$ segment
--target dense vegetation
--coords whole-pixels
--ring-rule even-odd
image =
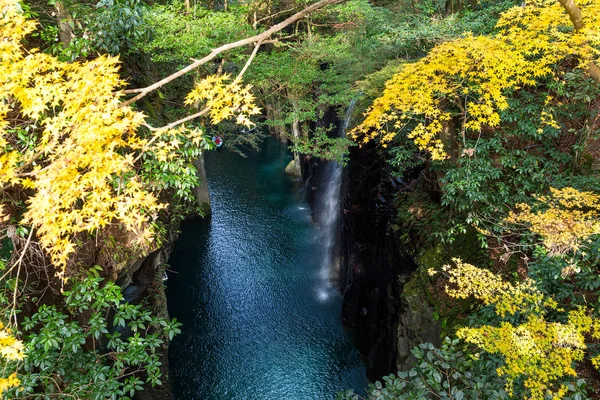
[[[215,147],[212,136],[221,136],[229,147],[255,145],[267,132],[289,141],[297,155],[344,160],[350,147],[368,148],[385,162],[385,173],[395,177],[420,176],[411,187],[395,195],[396,227],[409,240],[437,314],[449,336],[439,349],[427,343],[414,350],[415,366],[374,384],[367,395],[375,399],[468,398],[587,398],[600,390],[600,318],[598,304],[600,252],[600,69],[600,0],[534,0],[516,4],[510,1],[326,1],[306,13],[303,1],[152,1],[127,0],[24,2],[0,0],[0,177],[2,183],[0,277],[2,313],[0,352],[4,365],[0,388],[6,398],[129,398],[145,384],[161,384],[160,348],[179,330],[179,323],[157,315],[148,297],[138,304],[127,303],[115,281],[127,275],[133,264],[169,241],[183,215],[197,211],[193,191],[199,180],[192,161]],[[352,101],[358,100],[351,139],[336,138],[336,123]],[[350,391],[339,397],[359,398]]]

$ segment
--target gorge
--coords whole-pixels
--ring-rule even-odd
[[[265,398],[330,399],[338,391],[350,387],[361,393],[367,382],[363,365],[349,335],[342,327],[340,315],[341,295],[323,263],[328,246],[322,241],[322,234],[312,221],[309,204],[302,200],[301,186],[282,171],[292,157],[284,146],[271,138],[263,143],[260,153],[246,151],[246,158],[228,151],[206,155],[206,164],[213,212],[208,219],[185,222],[179,239],[171,257],[167,293],[171,315],[183,323],[182,333],[175,338],[170,347],[170,372],[175,399],[222,399]]]
[[[167,0],[0,0],[0,395],[7,399],[97,400],[278,399],[398,400],[403,399],[580,400],[600,397],[600,68],[600,0]]]

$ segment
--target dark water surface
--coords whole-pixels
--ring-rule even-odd
[[[282,172],[292,156],[275,140],[266,140],[260,153],[249,153],[247,159],[226,151],[206,155],[213,215],[211,219],[185,223],[170,261],[171,268],[179,273],[170,273],[167,292],[171,316],[183,322],[182,333],[175,338],[170,347],[170,372],[176,400],[265,399],[332,399],[337,391],[346,388],[360,389],[366,385],[365,370],[357,352],[342,327],[340,319],[341,296],[324,280],[320,263],[324,255],[318,230],[311,222],[309,205],[301,201],[300,189]]]

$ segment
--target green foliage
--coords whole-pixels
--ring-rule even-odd
[[[192,163],[199,158],[203,151],[214,149],[215,145],[209,136],[203,135],[196,143],[187,135],[182,132],[170,131],[161,136],[162,141],[176,144],[169,150],[169,157],[162,157],[153,150],[145,152],[142,156],[141,176],[145,184],[157,193],[165,192],[174,197],[173,201],[182,201],[190,205],[195,204],[196,200],[193,190],[199,184],[196,167]]]
[[[475,55],[475,71],[456,73],[457,80],[446,88],[428,89],[455,67],[442,65],[464,51],[451,43],[463,43],[462,39],[446,43],[457,32],[436,27],[441,42],[416,69],[411,69],[408,63],[400,63],[398,75],[388,83],[383,96],[375,104],[407,119],[382,118],[361,133],[381,143],[391,141],[387,155],[399,176],[419,164],[426,168],[414,193],[400,193],[399,212],[401,230],[411,229],[421,241],[421,248],[431,247],[440,242],[451,248],[450,254],[467,247],[458,241],[461,233],[479,231],[480,248],[474,251],[485,258],[477,264],[493,267],[490,277],[499,270],[512,276],[515,282],[503,288],[503,299],[522,304],[507,313],[473,304],[469,319],[473,327],[460,329],[458,336],[476,347],[465,351],[496,362],[486,372],[501,383],[505,378],[510,398],[586,398],[586,384],[580,363],[584,359],[598,367],[600,362],[592,326],[599,310],[585,307],[596,304],[600,282],[597,277],[600,246],[596,208],[574,196],[563,198],[562,207],[539,204],[549,192],[578,189],[589,191],[588,198],[598,193],[598,179],[581,158],[590,137],[597,137],[597,102],[600,97],[600,85],[588,76],[586,50],[576,57],[569,46],[562,57],[554,59],[547,70],[533,73],[530,83],[500,89],[505,99],[495,118],[471,126],[466,120],[480,111],[476,108],[496,94],[490,95],[476,105],[467,103],[477,91],[488,86],[488,80],[500,79],[511,65],[502,64],[498,72],[484,58],[493,52],[488,43],[481,58]],[[504,27],[510,27],[522,13],[531,17],[516,29],[533,31],[526,41],[521,33],[509,42],[521,49],[551,37],[548,54],[559,54],[557,48],[572,39],[570,21],[558,2],[529,2],[510,11],[504,18]],[[490,394],[429,394],[437,379],[422,379],[422,392],[412,391],[400,378],[401,374],[369,389],[369,398],[496,398]],[[418,94],[426,92],[445,114],[438,126],[432,122],[440,115],[433,113],[418,121],[437,135],[439,147],[426,149],[433,154],[430,160],[405,139],[410,138],[423,150],[429,138],[414,128],[416,116],[427,111],[428,103],[422,101]],[[580,2],[590,31],[597,31],[597,1]],[[366,93],[375,93],[390,71],[385,69],[360,82]],[[427,34],[434,42],[409,47],[414,57],[427,52],[438,38]],[[527,50],[527,60],[545,60],[543,46],[539,45],[532,51]],[[490,4],[482,3],[482,9],[467,10],[455,17],[463,23]],[[534,298],[560,302],[561,308],[528,304]],[[451,280],[435,282],[455,294],[457,282]],[[546,17],[565,29],[551,29],[550,37],[541,33],[548,27]],[[506,220],[516,210],[529,218]],[[424,19],[437,12],[423,7],[420,11]],[[435,264],[438,253],[429,255],[423,260]],[[484,282],[474,291],[484,293],[490,285]],[[403,40],[417,42],[408,29]],[[506,29],[498,38],[516,34],[512,29]],[[447,160],[436,157],[435,151],[447,152]],[[474,75],[482,72],[483,81],[470,81]],[[492,28],[482,26],[473,30],[493,32]],[[451,97],[464,86],[463,97]],[[581,240],[568,241],[571,234]],[[403,389],[392,394],[390,387]],[[451,18],[440,21],[442,28]],[[420,83],[410,81],[426,76]],[[476,282],[472,271],[467,276]],[[487,36],[472,39],[486,41]],[[566,244],[557,241],[566,236]]]
[[[139,305],[133,305],[125,302],[118,286],[111,282],[105,282],[99,275],[100,267],[95,267],[82,279],[73,279],[71,288],[63,294],[64,306],[42,305],[29,317],[25,317],[21,326],[25,344],[26,357],[21,367],[21,387],[9,391],[10,398],[43,398],[130,399],[136,391],[141,390],[143,383],[148,382],[154,385],[161,384],[160,351],[165,342],[179,332],[179,323],[154,316]]]
[[[69,0],[62,0],[61,3],[70,17],[67,22],[72,30],[74,35],[70,43],[66,46],[58,41],[59,31],[56,25],[48,23],[43,24],[42,29],[39,34],[41,39],[49,45],[47,51],[63,60],[73,60],[92,56],[97,53],[114,55],[128,53],[134,46],[134,42],[142,41],[148,36],[147,27],[143,17],[144,5],[140,0],[100,0],[96,4]],[[57,0],[53,0],[48,3],[53,6]]]
[[[468,357],[458,348],[459,341],[446,338],[440,349],[436,348],[430,343],[423,343],[411,351],[415,358],[415,367],[408,371],[390,375],[383,378],[383,383],[379,381],[369,385],[367,398],[373,400],[409,400],[432,399],[508,399],[507,395],[503,388],[503,381],[494,374],[494,364],[490,361],[485,362]],[[358,400],[363,398],[351,390],[338,394],[338,400]]]
[[[189,15],[185,14],[182,0],[162,5],[154,6],[145,13],[144,18],[151,32],[149,41],[140,40],[137,45],[151,56],[152,61],[160,63],[173,63],[178,66],[187,65],[192,58],[200,58],[207,54],[214,48],[255,34],[251,26],[247,22],[245,10],[239,7],[234,7],[227,12],[212,11],[200,6],[195,7]],[[228,61],[243,61],[244,49],[239,49],[227,53]]]
[[[301,138],[293,142],[292,151],[326,160],[330,160],[345,164],[347,160],[345,157],[348,152],[348,148],[357,145],[352,141],[345,138],[331,138],[327,133],[326,129],[322,128],[317,128],[309,138]]]
[[[134,43],[147,38],[148,34],[146,23],[143,18],[144,10],[144,6],[141,0],[100,0],[96,5],[96,10],[90,17],[88,24],[91,35],[92,46],[99,51],[103,53],[105,52],[113,55],[125,53],[134,47]]]

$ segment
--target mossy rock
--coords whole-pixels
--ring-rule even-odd
[[[401,308],[398,321],[397,334],[397,368],[400,370],[410,369],[415,360],[411,352],[413,348],[421,343],[428,342],[440,345],[442,329],[440,324],[435,316],[436,314],[434,308],[428,300],[427,287],[426,289],[427,281],[423,280],[422,274],[417,271],[409,277],[404,275],[400,277],[400,284],[402,288],[400,293],[401,301]]]
[[[292,176],[299,177],[301,177],[302,173],[301,172],[301,168],[299,160],[295,159],[294,159],[290,161],[290,163],[286,166],[285,171],[286,173]]]
[[[477,231],[473,228],[468,228],[465,233],[456,235],[455,239],[451,244],[445,245],[439,243],[432,247],[426,249],[422,251],[420,256],[416,260],[418,265],[423,267],[425,271],[431,269],[439,270],[443,265],[450,264],[453,258],[458,258],[468,263],[482,267],[489,266],[491,262],[486,250],[481,247],[479,240]]]
[[[443,245],[438,244],[425,250],[417,259],[417,264],[422,267],[426,271],[432,269],[438,270],[440,267],[449,262],[448,255]]]

